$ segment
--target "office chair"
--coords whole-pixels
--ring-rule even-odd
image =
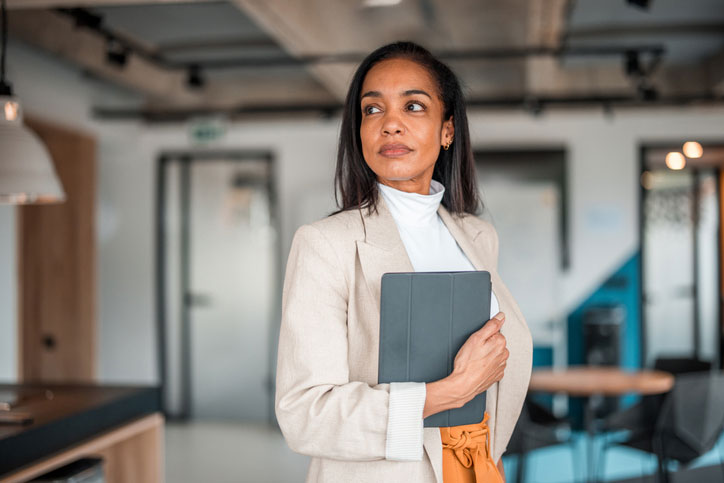
[[[529,453],[540,448],[563,444],[572,444],[571,424],[565,419],[557,417],[546,408],[537,403],[527,396],[521,413],[506,450],[506,455],[517,455],[516,483],[523,483],[525,476],[526,459]],[[572,447],[571,452],[575,476],[576,460]]]
[[[657,476],[660,483],[670,482],[669,462],[676,461],[686,466],[713,448],[724,430],[724,372],[700,372],[678,375],[674,386],[658,407],[652,432],[649,428],[631,428],[631,433],[626,440],[615,444],[622,445],[657,455]],[[720,454],[721,481],[724,481],[724,467]],[[605,468],[605,450],[604,450],[600,467]]]
[[[657,394],[642,397],[638,403],[626,409],[613,413],[599,422],[599,429],[604,432],[630,431],[628,439],[638,440],[652,437],[655,429],[655,424],[666,394]],[[671,357],[663,357],[655,359],[654,369],[671,373],[676,376],[684,374],[707,371],[711,370],[711,362],[693,358]],[[608,446],[604,444],[601,451],[605,452]]]

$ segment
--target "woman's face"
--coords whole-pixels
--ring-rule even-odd
[[[364,159],[375,174],[379,182],[404,191],[429,194],[429,186],[441,146],[452,140],[454,132],[452,117],[443,122],[444,107],[434,80],[427,70],[416,62],[404,59],[390,59],[378,63],[369,70],[362,85],[361,106],[362,114],[360,132]]]

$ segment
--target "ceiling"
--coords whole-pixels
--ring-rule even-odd
[[[221,112],[233,117],[253,115],[329,115],[338,112],[356,63],[367,53],[386,42],[405,39],[420,42],[448,62],[463,82],[471,109],[516,108],[538,114],[542,109],[589,106],[610,108],[681,104],[708,104],[724,102],[724,3],[720,0],[651,0],[644,9],[622,0],[401,0],[397,5],[370,7],[371,0],[234,0],[230,1],[54,0],[8,0],[10,36],[56,55],[89,74],[138,93],[142,106],[97,106],[96,115],[107,118],[140,117],[155,121],[172,120],[209,112]]]

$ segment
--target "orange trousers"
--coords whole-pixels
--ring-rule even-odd
[[[440,428],[443,450],[443,483],[503,483],[503,479],[490,453],[489,430],[487,423],[489,416],[486,411],[482,423],[460,426]]]

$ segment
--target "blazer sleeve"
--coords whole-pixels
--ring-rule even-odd
[[[287,265],[282,298],[282,316],[279,340],[275,408],[279,425],[290,448],[298,453],[333,459],[362,461],[384,459],[389,405],[389,384],[370,385],[363,382],[349,380],[347,324],[348,286],[341,261],[330,244],[319,229],[311,225],[304,225],[295,233]]]

